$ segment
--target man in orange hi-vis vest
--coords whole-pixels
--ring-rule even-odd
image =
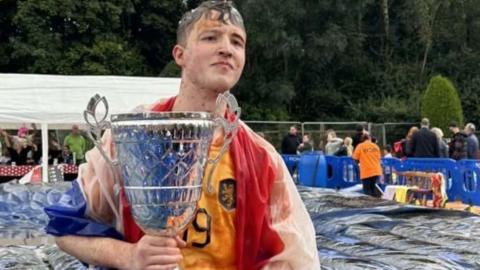
[[[57,233],[57,243],[62,249],[89,264],[121,269],[173,269],[179,265],[180,269],[290,269],[319,270],[320,266],[316,244],[314,227],[289,173],[280,156],[272,146],[241,122],[237,135],[213,172],[213,191],[208,191],[205,182],[196,217],[186,231],[175,239],[144,234],[133,221],[128,203],[122,196],[115,196],[111,172],[97,149],[93,149],[86,154],[87,163],[81,166],[78,184],[86,202],[86,216],[98,222],[112,225],[122,235],[120,239],[79,235],[72,231],[67,234]],[[229,1],[207,1],[184,15],[177,31],[177,44],[173,49],[173,57],[182,70],[182,80],[178,96],[148,106],[149,111],[200,111],[213,112],[218,94],[229,90],[238,82],[245,64],[246,33],[241,15]],[[107,130],[103,138],[103,148],[113,156],[114,151],[110,134]],[[223,136],[215,136],[208,155],[215,155],[222,144]],[[63,222],[69,222],[62,216]]]
[[[376,144],[371,141],[369,134],[365,133],[362,136],[361,143],[357,145],[354,151],[352,158],[359,162],[360,172],[360,178],[363,186],[363,190],[365,194],[371,196],[378,197],[379,193],[377,190],[376,183],[379,178],[382,174],[381,161],[381,153],[379,148]]]

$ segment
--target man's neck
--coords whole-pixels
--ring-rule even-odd
[[[179,94],[176,99],[175,103],[173,107],[173,111],[195,111],[214,112],[217,98],[221,91],[217,91],[210,89],[204,89],[196,87],[194,85],[186,83],[182,81],[180,88]]]

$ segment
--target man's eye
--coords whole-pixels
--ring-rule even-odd
[[[236,46],[243,47],[244,45],[244,43],[238,40],[233,40],[232,43]]]
[[[203,38],[202,39],[202,40],[211,41],[215,41],[216,39],[216,37],[214,36],[207,36]]]

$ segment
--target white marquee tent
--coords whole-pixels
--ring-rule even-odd
[[[152,103],[159,99],[176,95],[180,86],[180,78],[129,77],[113,76],[71,76],[49,75],[5,74],[0,74],[0,127],[7,128],[14,128],[24,123],[36,123],[41,125],[43,150],[42,162],[46,167],[48,156],[48,127],[67,127],[73,124],[84,124],[83,112],[91,96],[98,94],[107,98],[111,114],[129,112],[139,105]],[[48,177],[45,172],[43,177]]]

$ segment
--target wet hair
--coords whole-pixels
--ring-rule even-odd
[[[243,19],[241,15],[234,5],[232,1],[224,1],[215,0],[211,1],[206,1],[201,4],[196,8],[185,13],[179,23],[177,30],[177,43],[185,46],[188,35],[192,29],[194,24],[202,18],[213,20],[216,20],[224,24],[230,23],[234,25],[238,26],[242,29],[245,30]],[[216,11],[219,15],[212,16],[212,12]]]

